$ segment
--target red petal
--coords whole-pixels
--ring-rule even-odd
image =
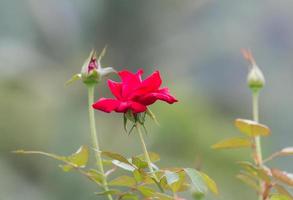
[[[148,77],[143,81],[142,82],[140,86],[133,92],[132,93],[129,97],[131,99],[136,99],[138,97],[154,91],[158,90],[162,82],[159,71],[156,71]]]
[[[154,73],[149,76],[143,81],[142,80],[141,88],[143,88],[148,91],[153,91],[159,89],[159,88],[162,83],[162,82],[159,71],[155,71]]]
[[[122,97],[122,84],[111,80],[108,80],[108,85],[112,93],[117,99],[121,99]]]
[[[144,105],[136,102],[132,102],[131,104],[131,108],[134,113],[138,113],[146,111],[147,107]]]
[[[135,74],[129,71],[125,70],[123,71],[121,71],[118,73],[120,77],[122,80],[122,95],[123,97],[127,97],[136,89],[140,86],[141,82],[141,76],[143,72],[143,70],[137,70],[139,71]]]
[[[102,98],[101,98],[91,106],[95,109],[100,110],[101,110],[101,111],[109,113],[117,109],[117,108],[120,104],[120,101],[114,99]]]
[[[131,101],[127,101],[125,102],[121,102],[119,106],[114,110],[117,112],[121,112],[125,113],[126,112],[130,109],[135,113],[143,112],[147,109],[146,106],[136,102]]]
[[[171,104],[178,101],[176,98],[169,94],[169,92],[168,88],[165,88],[158,90],[155,92],[154,92],[144,95],[137,100],[139,102],[145,105],[148,105],[152,104],[157,100],[161,100],[166,102],[170,104]]]

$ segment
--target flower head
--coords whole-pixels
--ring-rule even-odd
[[[111,67],[107,67],[103,68],[101,65],[101,60],[104,55],[105,55],[106,49],[105,47],[100,54],[98,58],[95,50],[92,50],[89,56],[85,61],[79,74],[76,74],[65,84],[69,84],[77,80],[81,80],[80,79],[86,84],[89,85],[93,85],[101,81],[102,78],[112,73],[113,73],[117,72]]]
[[[122,113],[126,113],[131,110],[133,114],[144,112],[147,110],[147,106],[151,105],[158,100],[164,101],[170,104],[178,101],[174,97],[170,95],[168,88],[160,88],[162,82],[159,71],[156,71],[144,80],[142,78],[143,70],[139,70],[135,73],[130,72],[126,70],[118,72],[119,77],[120,77],[122,82],[116,82],[108,79],[108,84],[111,91],[115,98],[101,98],[93,104],[93,108],[106,112],[110,112],[114,111]]]
[[[250,88],[254,91],[257,91],[261,89],[265,84],[265,79],[263,74],[259,67],[258,67],[254,58],[251,52],[251,51],[243,49],[242,51],[244,58],[250,62],[251,68],[247,77],[247,83],[249,87]]]

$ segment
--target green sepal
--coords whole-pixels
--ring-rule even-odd
[[[72,78],[68,80],[65,84],[65,86],[67,86],[78,80],[81,80],[82,77],[80,73],[78,74],[76,74],[71,77]]]

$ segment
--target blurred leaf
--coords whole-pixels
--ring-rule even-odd
[[[270,184],[271,180],[269,175],[267,171],[265,169],[254,166],[252,163],[244,161],[242,161],[237,163],[241,166],[242,166],[243,169],[247,172],[254,177],[258,179],[260,179],[264,181],[269,184]]]
[[[86,166],[88,161],[89,155],[89,150],[87,146],[82,146],[76,151],[78,152],[76,152],[70,156],[67,157],[67,160],[71,163],[75,165],[77,167],[82,168]]]
[[[65,86],[67,86],[78,80],[81,80],[81,74],[76,74],[72,76],[70,80],[68,80],[65,84]]]
[[[109,176],[111,174],[116,171],[117,168],[115,166],[114,168],[110,169],[105,172],[105,176]]]
[[[175,192],[182,192],[187,190],[191,187],[190,186],[187,182],[186,184],[186,178],[185,178],[186,176],[185,171],[182,170],[182,171],[177,172],[178,176],[179,176],[179,180],[175,182],[171,185],[171,187],[174,193]]]
[[[151,197],[155,194],[155,190],[154,190],[151,188],[150,188],[143,186],[138,186],[137,189],[144,197]]]
[[[212,145],[212,148],[215,149],[225,149],[236,148],[251,147],[252,145],[251,141],[249,140],[251,139],[245,138],[228,138],[230,139],[226,139],[221,141],[216,144]]]
[[[274,168],[270,170],[272,171],[271,172],[273,176],[274,177],[280,181],[290,186],[293,186],[293,175],[290,174],[282,171],[278,169]]]
[[[115,160],[117,160],[121,162],[125,163],[131,166],[133,165],[123,156],[117,153],[105,151],[103,151],[100,153],[104,156],[106,156]]]
[[[149,156],[152,163],[154,163],[160,160],[160,155],[154,152],[149,152]],[[135,157],[142,159],[140,160],[146,161],[144,154],[141,154]]]
[[[66,156],[67,161],[71,164],[61,165],[60,166],[63,170],[63,171],[67,172],[71,170],[75,167],[80,168],[84,168],[87,164],[89,156],[89,151],[87,146],[81,146],[77,151],[77,152],[67,157]]]
[[[283,148],[280,152],[280,155],[284,156],[289,155],[293,155],[293,147],[285,147],[287,148]]]
[[[118,190],[107,190],[109,191],[97,192],[95,194],[100,196],[105,195],[111,194],[112,195],[116,195],[122,193]]]
[[[131,171],[131,172],[135,170],[136,168],[132,165],[127,164],[123,162],[121,162],[117,160],[113,160],[112,163],[120,168],[125,169],[123,170]]]
[[[119,200],[138,200],[138,198],[135,194],[131,193],[125,193],[119,196]]]
[[[200,192],[193,192],[192,195],[193,199],[198,200],[204,200],[205,194]]]
[[[162,200],[173,200],[173,197],[169,196],[169,195],[157,192],[158,193],[155,193],[153,197],[155,198],[153,199]]]
[[[268,136],[270,133],[270,129],[266,126],[262,124],[260,124],[256,122],[251,120],[241,119],[236,119],[235,121],[235,125],[241,132],[246,134],[247,135],[251,137],[260,136]]]
[[[148,167],[148,163],[144,161],[137,157],[132,157],[131,162],[132,160],[132,164],[133,164],[139,169],[143,169]]]
[[[247,175],[243,174],[238,174],[236,177],[244,183],[252,188],[257,191],[260,191],[260,187],[258,186],[257,181],[256,181]]]
[[[211,192],[217,195],[219,194],[218,188],[217,185],[214,180],[209,177],[208,175],[203,172],[200,172],[201,175],[204,181]]]
[[[287,196],[280,194],[273,194],[270,196],[270,200],[290,200]]]
[[[132,177],[123,175],[123,176],[118,177],[113,180],[112,179],[109,183],[109,185],[117,186],[121,186],[132,187],[136,185],[136,182],[134,178]]]
[[[171,185],[179,180],[179,175],[177,173],[170,171],[166,170],[165,172],[165,176],[166,178],[167,184],[171,186]]]
[[[275,184],[274,187],[278,192],[279,193],[286,196],[291,200],[293,200],[293,196],[282,186],[278,184]]]
[[[138,183],[143,181],[143,177],[141,173],[138,169],[136,169],[133,171],[133,175],[135,179]]]
[[[201,193],[205,193],[207,192],[207,188],[201,175],[197,170],[190,168],[184,168],[184,170],[191,180],[192,184],[192,185],[196,191],[200,192]]]
[[[87,174],[89,178],[97,183],[102,184],[104,179],[104,178],[103,174],[102,174],[96,170],[92,169],[88,171]]]
[[[259,178],[264,181],[268,184],[269,184],[271,183],[271,179],[269,175],[268,176],[268,171],[267,173],[264,169],[260,168],[257,168],[256,171]]]

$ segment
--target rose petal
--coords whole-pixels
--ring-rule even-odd
[[[129,109],[133,111],[133,113],[136,113],[143,112],[147,109],[146,106],[136,102],[132,101],[126,101],[124,102],[120,102],[120,104],[115,110],[116,112],[120,112],[124,113],[128,111]]]
[[[109,113],[117,109],[117,108],[120,104],[120,101],[113,99],[105,98],[101,98],[91,106],[95,109],[100,110],[101,110],[101,111]]]
[[[143,70],[138,70],[137,74],[136,72],[135,74],[129,71],[125,70],[118,72],[118,74],[120,77],[122,81],[122,95],[125,99],[129,95],[141,85],[141,76],[143,72]]]
[[[141,88],[142,88],[147,91],[153,91],[159,89],[160,85],[162,84],[162,82],[159,71],[155,71],[154,73],[149,76],[143,81],[142,82],[140,89]]]
[[[121,99],[122,97],[122,83],[120,83],[110,80],[108,80],[108,85],[112,93],[117,99]]]
[[[161,100],[166,102],[170,104],[171,104],[178,101],[176,98],[169,94],[169,90],[167,88],[163,88],[163,89],[158,90],[155,92],[149,93],[137,99],[137,101],[143,104],[144,105],[149,105],[153,104],[156,100]]]
[[[138,97],[154,91],[158,90],[162,82],[159,71],[155,71],[155,72],[145,79],[135,91],[133,91],[129,97],[129,98],[134,99]]]

